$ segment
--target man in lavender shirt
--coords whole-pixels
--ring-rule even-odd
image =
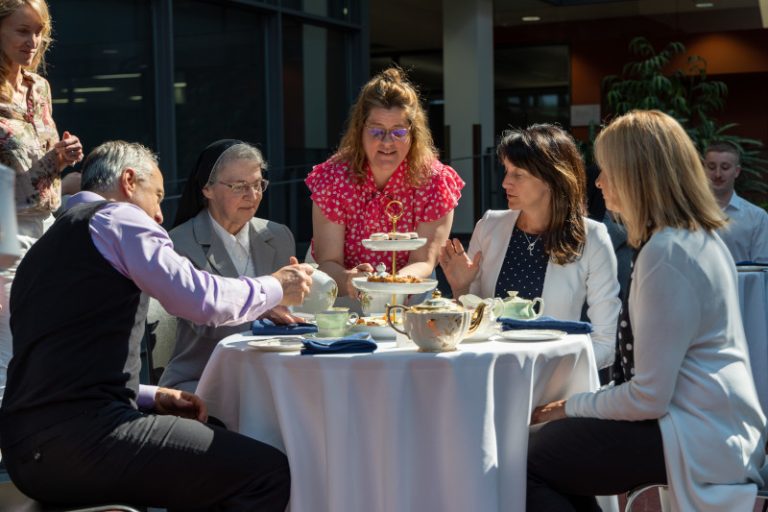
[[[257,318],[273,306],[300,304],[311,285],[311,268],[294,260],[269,277],[229,279],[202,272],[176,253],[162,223],[163,180],[154,155],[141,145],[118,141],[100,145],[88,156],[83,165],[83,192],[72,197],[65,212],[20,262],[10,300],[14,355],[9,368],[7,389],[0,413],[0,445],[11,479],[26,494],[42,502],[77,504],[121,502],[179,510],[284,511],[289,497],[290,479],[286,456],[269,445],[208,424],[205,404],[195,394],[164,388],[138,386],[139,348],[146,316],[148,296],[155,297],[170,313],[200,324],[217,325],[240,324]]]

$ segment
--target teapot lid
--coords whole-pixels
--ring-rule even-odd
[[[417,311],[437,311],[441,310],[456,311],[463,311],[463,307],[449,299],[442,297],[442,296],[439,290],[435,289],[432,293],[432,297],[418,305],[413,306],[411,309]]]

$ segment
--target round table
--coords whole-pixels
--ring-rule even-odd
[[[292,481],[290,509],[294,512],[425,511],[512,511],[525,509],[525,479],[529,417],[534,406],[597,388],[598,380],[589,336],[572,334],[561,340],[531,343],[498,341],[462,344],[459,351],[437,354],[421,353],[411,349],[397,349],[393,343],[382,343],[375,353],[302,356],[297,353],[267,353],[248,346],[249,335],[228,336],[218,344],[201,378],[197,392],[208,404],[210,414],[222,420],[229,428],[282,449],[290,460]]]

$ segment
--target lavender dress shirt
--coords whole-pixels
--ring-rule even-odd
[[[173,244],[166,231],[137,206],[127,202],[113,202],[100,209],[92,218],[89,226],[91,237],[98,252],[120,273],[132,281],[145,293],[157,299],[169,314],[187,319],[197,324],[216,326],[235,325],[255,320],[266,311],[278,305],[283,297],[282,286],[273,276],[229,278],[213,275],[195,268],[190,261],[174,251]],[[92,192],[84,191],[71,196],[66,205],[67,209],[79,204],[105,200],[102,196]],[[141,385],[137,402],[141,408],[151,408],[154,404],[154,397],[157,387]]]

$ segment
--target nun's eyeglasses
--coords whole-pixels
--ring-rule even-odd
[[[263,194],[268,187],[269,181],[265,179],[261,179],[251,183],[243,181],[231,183],[220,181],[216,183],[226,186],[235,194],[244,194],[252,192],[258,195]]]

